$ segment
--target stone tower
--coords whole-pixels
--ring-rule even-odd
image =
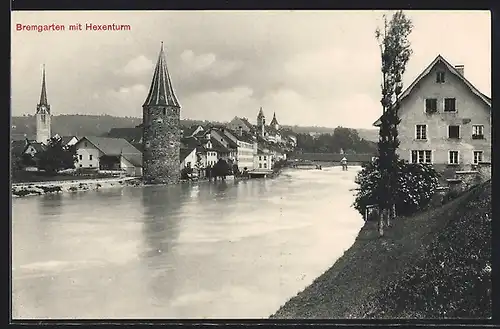
[[[176,97],[174,91],[168,71],[162,41],[161,48],[154,72],[149,92],[143,106],[143,179],[146,184],[175,184],[179,182],[180,176],[180,106]]]
[[[257,123],[258,131],[261,135],[263,138],[265,135],[265,116],[263,112],[262,108],[261,106],[257,117]]]
[[[43,69],[42,86],[40,100],[37,106],[35,118],[36,118],[36,141],[42,143],[47,144],[49,139],[51,138],[51,115],[50,106],[47,100],[46,84],[45,75],[45,66],[44,64]]]
[[[272,121],[271,121],[270,125],[277,130],[279,130],[279,124],[276,118],[276,116],[275,112],[274,112]]]

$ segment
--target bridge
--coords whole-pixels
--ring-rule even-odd
[[[371,162],[373,158],[377,154],[351,154],[329,153],[297,153],[288,155],[287,159],[290,161],[296,161],[300,163],[313,163],[318,165],[325,166],[340,165],[341,158],[346,157],[348,165],[360,166],[366,163]]]

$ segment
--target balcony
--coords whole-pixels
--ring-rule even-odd
[[[480,140],[485,139],[483,134],[479,135],[480,134],[473,134],[472,137],[473,140]]]

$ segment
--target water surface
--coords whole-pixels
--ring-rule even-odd
[[[276,179],[261,179],[205,183],[192,185],[133,187],[20,198],[13,199],[12,224],[12,318],[117,318],[267,318],[290,298],[303,289],[333,264],[353,242],[363,223],[362,218],[352,207],[355,170],[344,172],[335,167],[322,170],[289,170]]]

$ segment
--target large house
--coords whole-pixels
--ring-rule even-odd
[[[85,136],[78,141],[75,145],[77,156],[77,161],[75,165],[77,170],[114,171],[120,171],[132,176],[142,176],[142,153],[136,148],[123,138],[113,138],[103,137]]]
[[[463,65],[453,66],[439,54],[431,63],[401,95],[399,99],[400,105],[398,112],[401,121],[398,127],[400,144],[397,151],[400,158],[413,163],[430,163],[435,165],[436,169],[441,170],[452,167],[456,170],[461,169],[469,169],[480,162],[489,162],[491,158],[491,99],[482,93],[466,79]],[[380,118],[373,124],[380,127]]]

